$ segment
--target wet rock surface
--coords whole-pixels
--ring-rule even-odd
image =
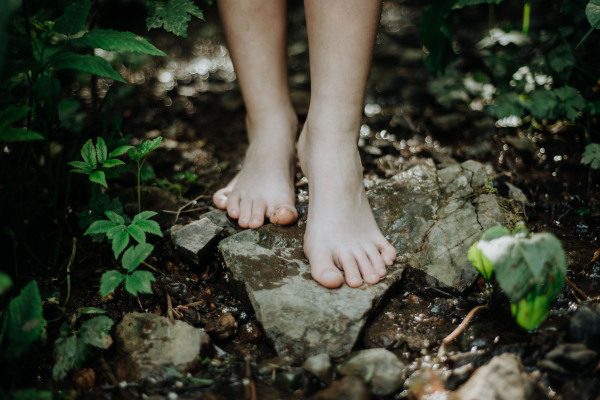
[[[219,238],[223,228],[208,218],[201,218],[200,220],[191,222],[190,224],[183,226],[172,226],[171,233],[172,240],[181,257],[195,264],[199,264],[203,254],[212,249],[216,244]]]
[[[169,368],[181,372],[185,372],[195,367],[198,362],[200,355],[208,351],[210,344],[209,336],[201,329],[193,327],[187,323],[177,320],[171,322],[167,318],[147,313],[127,313],[116,329],[116,338],[119,350],[119,362],[117,368],[117,375],[120,380],[143,380],[147,379],[162,380],[170,376]]]
[[[432,160],[426,159],[415,163],[391,178],[370,187],[367,193],[376,219],[382,231],[398,251],[398,260],[388,271],[386,278],[376,285],[365,285],[355,290],[345,285],[332,291],[319,285],[310,277],[310,269],[302,250],[302,241],[306,220],[303,216],[297,224],[286,227],[267,225],[256,230],[246,230],[219,242],[219,248],[232,280],[243,295],[249,299],[266,334],[273,343],[277,352],[302,359],[324,352],[336,358],[349,354],[370,313],[376,309],[384,296],[401,278],[406,267],[424,279],[426,286],[460,293],[473,283],[477,275],[467,259],[468,248],[487,228],[507,221],[497,198],[485,192],[487,177],[484,165],[469,161],[437,171]]]

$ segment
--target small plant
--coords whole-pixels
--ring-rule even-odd
[[[147,156],[151,152],[155,150],[159,147],[162,140],[160,136],[152,140],[143,141],[140,145],[133,148],[128,152],[129,156],[137,165],[136,173],[137,179],[138,212],[141,212],[141,182],[142,168]]]
[[[121,282],[125,281],[125,290],[133,296],[137,296],[140,293],[152,294],[151,282],[155,281],[154,276],[148,271],[136,271],[136,268],[150,255],[154,248],[150,243],[142,243],[136,246],[132,246],[127,249],[123,255],[122,264],[126,272],[122,273],[117,270],[111,270],[104,273],[101,278],[100,290],[100,294],[105,297],[117,288]]]
[[[93,145],[92,139],[89,139],[83,146],[81,150],[81,154],[83,161],[72,161],[67,164],[75,168],[70,171],[88,175],[90,182],[97,183],[107,188],[106,175],[108,169],[125,164],[122,160],[115,158],[130,151],[134,146],[121,146],[114,150],[108,153],[105,141],[100,136],[96,140],[96,146]]]
[[[471,246],[468,256],[469,260],[486,281],[491,284],[493,276],[511,302],[511,312],[520,326],[528,330],[534,330],[547,317],[552,302],[561,290],[565,282],[567,263],[565,253],[560,242],[554,235],[547,233],[531,234],[522,224],[518,224],[513,232],[503,227],[493,227],[486,231],[480,240]]]
[[[115,322],[107,316],[101,315],[93,318],[82,323],[80,329],[76,331],[66,323],[62,324],[59,338],[55,341],[54,354],[56,361],[52,371],[54,380],[59,381],[65,378],[69,371],[75,367],[80,367],[83,363],[94,347],[103,349],[107,349],[113,342],[109,332]]]

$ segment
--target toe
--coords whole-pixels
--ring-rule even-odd
[[[252,215],[252,207],[253,203],[252,199],[243,198],[240,202],[240,212],[238,222],[239,226],[243,228],[248,228],[250,219]]]
[[[239,192],[232,192],[227,196],[226,207],[228,215],[232,218],[235,219],[239,218],[240,214],[240,196]]]
[[[271,213],[270,218],[270,222],[275,224],[282,225],[286,225],[294,223],[298,218],[298,213],[295,207],[287,205],[277,207],[274,212]]]
[[[344,272],[346,283],[351,287],[355,288],[361,286],[363,282],[359,269],[357,262],[353,255],[347,253],[342,258],[341,256],[339,262]]]
[[[397,253],[394,247],[386,240],[383,237],[378,243],[377,247],[386,265],[392,265],[397,257]]]
[[[357,262],[361,275],[364,281],[370,284],[374,284],[378,282],[380,278],[379,274],[375,270],[369,258],[365,252],[359,252],[361,253],[355,254],[355,258]]]
[[[264,223],[266,208],[266,202],[262,199],[257,199],[253,201],[252,206],[251,216],[248,227],[253,229],[262,226]]]
[[[386,264],[382,256],[377,248],[371,246],[366,252],[369,259],[374,268],[376,273],[381,277],[385,276],[386,272]]]
[[[309,257],[308,256],[311,268],[311,274],[314,280],[325,287],[330,288],[336,288],[342,285],[344,281],[344,278],[340,270],[334,265],[332,255],[325,253],[323,254],[319,254]]]
[[[227,199],[228,195],[231,191],[226,188],[225,188],[218,190],[213,196],[213,202],[217,208],[224,210],[227,206]]]

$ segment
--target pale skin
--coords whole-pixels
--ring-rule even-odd
[[[298,220],[293,182],[296,148],[302,169],[309,182],[309,208],[303,248],[310,265],[312,277],[323,286],[334,289],[345,283],[351,287],[359,287],[364,283],[375,284],[385,276],[387,267],[396,259],[396,251],[380,232],[369,205],[362,182],[362,167],[357,146],[365,89],[381,7],[381,0],[305,0],[310,59],[311,99],[308,115],[297,142],[298,121],[291,104],[287,80],[285,0],[219,0],[218,5],[247,111],[246,123],[250,145],[241,171],[226,187],[216,192],[213,199],[216,206],[224,210],[244,228],[256,228],[268,221],[285,226]]]

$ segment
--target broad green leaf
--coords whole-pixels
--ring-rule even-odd
[[[489,260],[493,264],[497,282],[512,302],[517,303],[522,299],[537,285],[544,287],[550,302],[558,295],[565,281],[567,262],[565,253],[559,240],[553,235],[549,233],[539,233],[530,237],[514,236],[504,236],[489,241],[481,240],[477,246]]]
[[[34,341],[39,338],[45,325],[41,299],[38,287],[36,281],[31,281],[22,289],[19,295],[11,300],[3,316],[1,333],[3,345],[5,351],[2,357],[8,360],[16,358],[26,352]]]
[[[505,227],[501,226],[495,226],[490,228],[485,231],[480,240],[484,240],[488,241],[501,237],[505,236],[509,236],[511,233],[509,229]]]
[[[131,237],[139,243],[146,243],[146,237],[145,232],[141,228],[134,224],[132,224],[127,227],[127,231],[131,236]]]
[[[133,146],[129,145],[124,145],[126,146],[121,146],[111,152],[110,151],[109,158],[111,158],[116,157],[123,154],[127,153],[129,150],[133,148]]]
[[[158,212],[151,211],[143,211],[134,216],[133,221],[135,223],[139,222],[137,221],[146,220],[158,214],[156,213]]]
[[[123,256],[122,261],[123,266],[126,270],[130,272],[136,269],[142,261],[143,261],[150,255],[154,248],[151,244],[147,243],[141,243],[136,246],[132,246],[126,250]]]
[[[75,366],[77,349],[77,342],[78,340],[76,335],[71,335],[67,337],[59,337],[55,342],[54,352],[55,364],[52,371],[53,379],[56,381],[60,381],[65,378],[69,371]]]
[[[116,270],[107,271],[102,275],[100,285],[100,293],[102,297],[105,297],[116,289],[121,282],[125,279],[125,275]]]
[[[553,299],[545,292],[541,286],[535,286],[532,291],[527,294],[525,298],[521,299],[518,303],[511,304],[511,311],[517,322],[520,326],[527,330],[532,330],[538,327],[541,322],[543,322],[549,313],[550,308],[550,304]]]
[[[162,141],[163,138],[160,136],[157,137],[145,143],[148,143],[148,147],[146,153],[145,151],[145,155],[152,151],[156,150],[160,145]]]
[[[93,222],[83,234],[86,235],[104,233],[106,234],[107,232],[115,227],[121,226],[119,224],[109,220],[98,220]]]
[[[124,51],[133,52],[158,56],[167,56],[167,54],[158,49],[142,37],[129,32],[124,32],[113,30],[93,30],[86,33],[81,37],[72,41],[73,44],[84,47],[100,48],[109,51]]]
[[[0,295],[1,295],[12,286],[12,280],[9,275],[1,271],[0,272]]]
[[[119,256],[128,245],[130,240],[129,238],[129,234],[126,230],[122,230],[114,235],[112,238],[112,249],[116,260]]]
[[[110,220],[118,224],[119,224],[123,225],[125,222],[124,217],[120,215],[113,211],[109,210],[108,210],[103,213],[110,219]]]
[[[90,169],[95,169],[97,166],[97,162],[96,151],[91,139],[88,139],[82,147],[81,151],[81,155],[85,163],[87,163],[90,167]]]
[[[89,179],[90,181],[95,183],[100,184],[106,188],[108,187],[106,180],[105,173],[104,171],[96,171],[91,173],[90,172]]]
[[[600,27],[600,0],[591,0],[587,5],[585,10],[586,16],[591,26],[597,29]]]
[[[11,126],[12,124],[25,118],[32,107],[26,106],[10,106],[0,111],[0,129]]]
[[[27,129],[13,128],[0,128],[0,140],[6,142],[27,141],[44,140],[44,136],[36,132]]]
[[[125,288],[131,295],[136,296],[140,293],[151,294],[153,293],[151,286],[151,282],[155,281],[154,276],[148,271],[135,271],[126,277],[125,282]]]
[[[426,56],[425,61],[425,66],[430,73],[436,76],[441,75],[449,64],[456,58],[452,45],[452,28],[451,11],[454,1],[452,0],[442,0],[432,4],[428,5],[422,13],[419,33],[422,42],[429,52]]]
[[[105,314],[106,312],[107,311],[97,307],[82,307],[75,310],[79,313],[84,314]]]
[[[90,9],[90,0],[79,0],[74,3],[66,7],[63,15],[56,19],[54,26],[54,31],[64,34],[68,36],[73,35],[87,29],[87,20]]]
[[[118,159],[108,159],[103,165],[104,168],[112,168],[119,165],[123,165],[126,164],[122,161]]]
[[[135,223],[135,225],[146,232],[154,234],[161,237],[163,236],[159,225],[156,221],[150,220],[142,220]]]
[[[94,318],[84,322],[81,326],[80,332],[81,338],[85,343],[99,348],[106,349],[113,343],[112,338],[109,333],[115,321],[106,316],[98,316]]]
[[[481,251],[477,248],[478,242],[475,242],[470,248],[468,252],[468,259],[474,267],[482,276],[487,282],[490,282],[494,269],[493,265]]]
[[[116,224],[115,226],[106,232],[106,234],[107,238],[111,240],[113,239],[115,235],[119,234],[121,232],[126,231],[126,226],[121,224]]]
[[[541,120],[546,119],[552,119],[556,118],[556,112],[555,110],[559,103],[557,97],[552,91],[543,89],[539,89],[534,91],[531,95],[531,111],[534,117]]]
[[[163,27],[165,31],[170,32],[182,37],[187,37],[187,23],[191,20],[191,16],[203,19],[203,12],[189,0],[168,0],[166,3],[159,0],[152,0],[148,3],[150,8],[146,22],[147,29],[158,28]]]
[[[596,143],[590,143],[585,147],[585,151],[582,155],[581,162],[588,165],[593,169],[600,169],[600,144]]]
[[[522,103],[518,94],[514,92],[508,92],[500,95],[496,97],[495,102],[495,111],[498,118],[499,119],[515,116],[520,118],[524,115],[525,109]]]
[[[93,74],[98,76],[112,79],[123,83],[127,83],[118,72],[113,69],[103,58],[96,56],[85,54],[78,54],[70,52],[66,52],[51,58],[50,62],[53,67],[58,70],[63,69],[72,69]]]
[[[98,163],[101,164],[105,163],[108,157],[107,151],[107,147],[105,141],[100,137],[98,137],[97,140],[96,148]]]
[[[84,171],[88,173],[91,172],[91,168],[87,163],[80,161],[70,161],[72,162],[68,162],[67,164],[73,167]]]
[[[138,162],[139,163],[143,157],[139,149],[137,148],[131,148],[133,149],[129,150],[128,154],[132,161]]]

